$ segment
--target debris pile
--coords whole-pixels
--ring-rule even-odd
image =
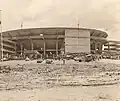
[[[9,66],[0,66],[0,73],[10,73],[11,71],[11,67]]]

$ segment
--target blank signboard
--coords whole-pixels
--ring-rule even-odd
[[[68,53],[79,53],[84,52],[89,53],[90,51],[90,32],[87,30],[82,30],[78,29],[80,30],[76,29],[69,29],[65,30],[65,52]]]

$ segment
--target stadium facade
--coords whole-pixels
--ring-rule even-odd
[[[49,56],[50,54],[55,55],[71,53],[87,53],[99,51],[101,54],[103,45],[107,42],[106,40],[107,36],[108,36],[106,32],[94,29],[78,28],[70,28],[60,27],[56,27],[54,28],[36,28],[24,29],[12,30],[3,32],[3,51],[4,55],[7,54],[22,54],[20,55],[27,53],[28,51],[31,52],[35,52],[43,54],[45,56]]]

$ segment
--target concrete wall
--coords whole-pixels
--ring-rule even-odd
[[[86,30],[82,30],[70,29],[66,29],[65,32],[65,52],[68,53],[79,53],[83,52],[90,53],[90,32]]]

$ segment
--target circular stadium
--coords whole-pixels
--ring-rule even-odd
[[[75,28],[57,27],[54,27],[50,28],[38,28],[20,29],[7,31],[3,32],[3,51],[4,55],[12,55],[10,54],[18,55],[16,54],[23,55],[33,53],[41,54],[47,57],[51,56],[49,55],[56,56],[60,54],[77,53],[86,53],[97,52],[102,53],[102,47],[106,42],[107,34],[106,32],[94,29],[80,28]]]

